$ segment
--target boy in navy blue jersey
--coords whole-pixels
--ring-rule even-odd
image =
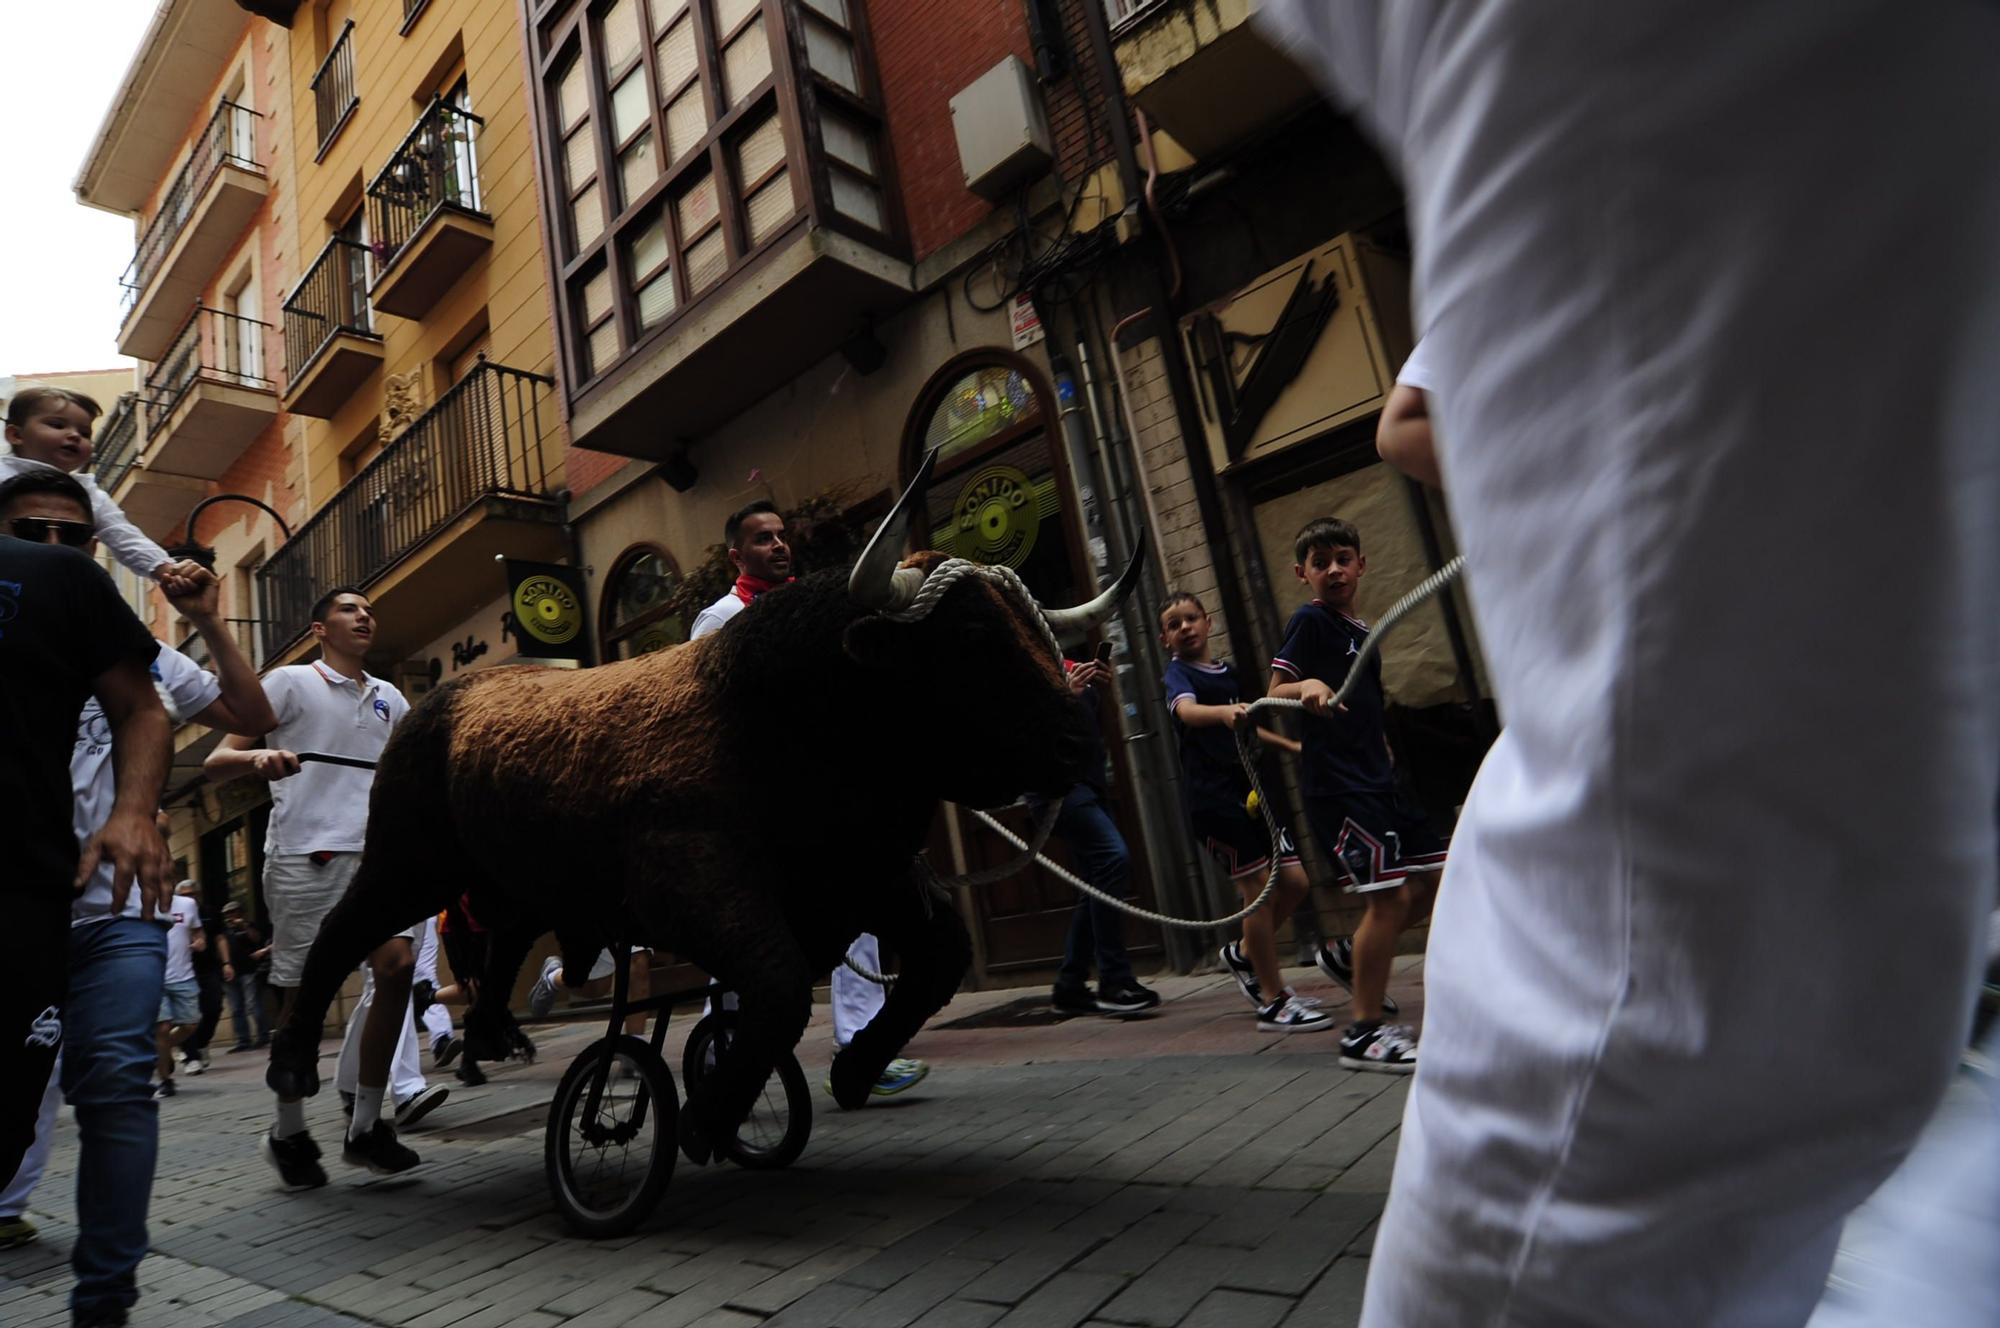
[[[1270,866],[1271,846],[1266,824],[1247,804],[1253,790],[1230,733],[1249,719],[1242,680],[1234,665],[1210,658],[1210,621],[1199,599],[1187,591],[1172,591],[1160,607],[1161,644],[1172,654],[1164,674],[1166,701],[1174,718],[1183,775],[1184,802],[1194,833],[1249,904],[1261,892]],[[1278,920],[1288,917],[1306,895],[1308,883],[1291,842],[1280,832],[1278,882],[1268,906],[1243,919],[1241,942],[1223,945],[1220,958],[1256,1009],[1260,1030],[1285,1033],[1319,1031],[1332,1027],[1333,1017],[1284,987],[1275,944]],[[1261,727],[1257,732],[1264,740],[1296,752],[1299,744]]]
[[[1407,925],[1428,915],[1446,855],[1445,846],[1419,810],[1398,794],[1385,730],[1379,654],[1371,658],[1363,677],[1341,710],[1329,708],[1369,630],[1353,613],[1355,592],[1366,565],[1356,527],[1335,517],[1310,521],[1295,540],[1296,575],[1311,588],[1314,598],[1292,615],[1279,654],[1273,659],[1269,694],[1302,701],[1315,715],[1303,728],[1303,788],[1307,820],[1322,846],[1339,864],[1350,891],[1362,894],[1366,911],[1353,939],[1320,948],[1319,966],[1353,993],[1353,1022],[1342,1036],[1341,1064],[1357,1069],[1409,1073],[1416,1064],[1415,1035],[1407,1028],[1383,1023],[1384,1015],[1396,1012],[1385,991],[1398,937]]]

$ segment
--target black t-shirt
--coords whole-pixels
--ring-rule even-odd
[[[107,575],[81,551],[0,536],[0,806],[9,809],[15,843],[0,864],[0,894],[35,897],[54,891],[67,901],[79,851],[72,829],[72,792],[69,766],[80,712],[96,678],[122,661],[151,662],[157,643],[121,598]]]
[[[1370,658],[1365,675],[1348,699],[1346,712],[1332,712],[1329,717],[1305,716],[1299,725],[1303,752],[1303,792],[1308,796],[1329,796],[1349,792],[1388,793],[1395,787],[1384,727],[1384,699],[1379,652]],[[1272,662],[1272,669],[1295,680],[1318,678],[1338,691],[1369,632],[1366,624],[1335,611],[1316,600],[1298,608],[1288,623],[1282,648]]]
[[[246,924],[226,925],[226,935],[232,968],[238,976],[253,972],[262,973],[268,970],[268,957],[262,960],[253,957],[265,944],[261,934]]]
[[[1191,662],[1175,658],[1168,663],[1164,677],[1166,701],[1173,716],[1183,774],[1184,803],[1191,814],[1243,812],[1251,786],[1238,754],[1233,732],[1223,725],[1191,726],[1180,720],[1177,703],[1182,697],[1202,706],[1228,706],[1244,700],[1245,691],[1240,673],[1232,664]]]

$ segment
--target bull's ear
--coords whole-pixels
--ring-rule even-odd
[[[844,632],[843,647],[848,656],[867,668],[885,670],[895,667],[908,644],[909,627],[870,614],[851,622]]]

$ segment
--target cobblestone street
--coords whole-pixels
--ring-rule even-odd
[[[842,1114],[819,1089],[831,1043],[822,1005],[800,1050],[815,1093],[812,1141],[791,1170],[764,1174],[680,1163],[657,1213],[632,1236],[596,1243],[568,1235],[547,1196],[542,1145],[549,1099],[569,1059],[599,1031],[595,1023],[541,1028],[536,1065],[500,1067],[480,1090],[451,1084],[451,1100],[407,1136],[426,1164],[405,1178],[364,1179],[338,1162],[338,1101],[329,1087],[308,1106],[314,1134],[328,1152],[329,1186],[300,1195],[281,1194],[254,1144],[270,1118],[260,1056],[216,1054],[215,1069],[163,1104],[161,1157],[136,1326],[294,1328],[363,1324],[437,1328],[753,1328],[1045,1325],[1334,1326],[1355,1322],[1374,1224],[1385,1195],[1408,1080],[1340,1069],[1335,1035],[1261,1035],[1226,978],[1162,978],[1163,1010],[1144,1020],[1048,1019],[1038,991],[961,996],[910,1049],[933,1062],[932,1076],[908,1095]],[[65,1112],[54,1160],[30,1211],[44,1240],[0,1257],[0,1323],[22,1328],[65,1323],[75,1134]],[[1421,1004],[1420,959],[1402,959],[1395,988],[1409,1018]],[[1316,973],[1297,973],[1302,991],[1335,998]],[[669,1063],[677,1068],[680,1036],[668,1036]]]

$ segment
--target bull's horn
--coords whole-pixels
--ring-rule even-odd
[[[857,561],[850,575],[849,592],[852,599],[873,611],[893,610],[907,604],[924,578],[920,572],[914,577],[896,577],[910,527],[911,515],[922,502],[941,448],[933,448],[924,458],[918,470]]]
[[[1127,567],[1115,583],[1087,602],[1070,608],[1043,610],[1043,616],[1056,636],[1080,636],[1107,620],[1137,585],[1145,561],[1146,537],[1141,531]]]

